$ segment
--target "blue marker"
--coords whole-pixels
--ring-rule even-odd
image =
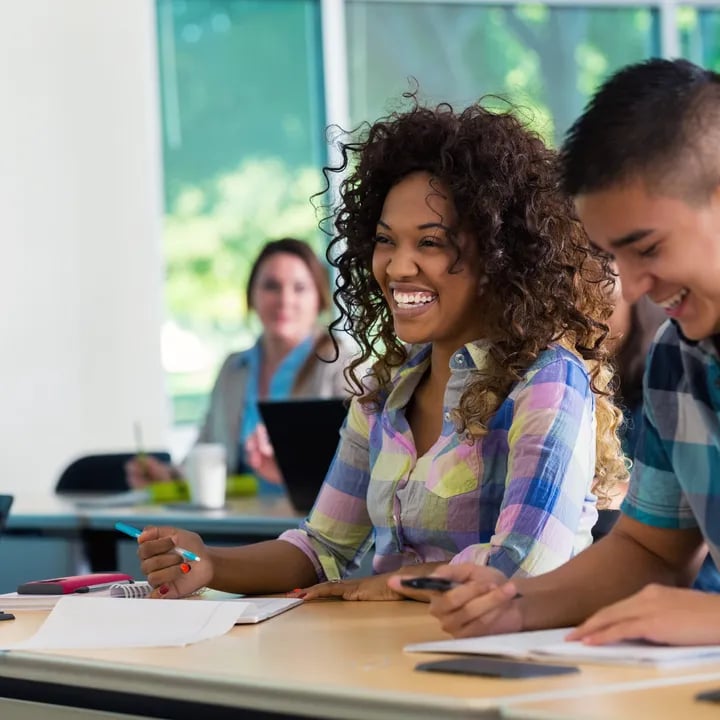
[[[136,539],[141,535],[142,531],[134,527],[122,522],[115,522],[115,529],[131,537]],[[174,551],[184,558],[191,561],[198,562],[202,559],[192,551],[179,547],[173,547]]]

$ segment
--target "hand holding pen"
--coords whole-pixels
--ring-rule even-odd
[[[115,529],[133,538],[138,539],[141,535],[143,531],[121,522],[115,522]],[[184,559],[194,562],[198,562],[202,559],[196,553],[181,547],[175,546],[171,549],[178,554]],[[187,569],[181,565],[182,572],[186,573],[191,570]],[[187,563],[183,563],[183,565],[187,565]]]
[[[214,574],[214,564],[210,553],[199,535],[179,528],[150,526],[139,531],[120,522],[118,529],[128,534],[138,532],[138,555],[141,561],[141,569],[154,589],[153,596],[167,598],[175,598],[189,596],[202,587],[210,585]]]

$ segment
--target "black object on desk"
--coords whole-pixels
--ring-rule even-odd
[[[464,657],[418,664],[415,668],[416,670],[471,675],[478,675],[487,677],[508,678],[517,679],[559,675],[579,672],[579,668],[571,666],[523,662],[485,657]]]
[[[696,700],[716,703],[720,703],[720,689],[712,689],[714,690],[705,691],[698,693],[695,697]]]
[[[298,512],[308,512],[312,507],[334,456],[339,440],[339,430],[347,414],[346,400],[339,398],[320,399],[294,399],[279,401],[259,401],[258,407],[274,451],[276,460],[282,474],[290,502]]]
[[[0,611],[0,621],[10,620],[14,620],[16,618],[13,614]]]

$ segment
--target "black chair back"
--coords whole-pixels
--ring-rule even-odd
[[[125,464],[134,457],[135,453],[116,453],[112,454],[90,455],[78,458],[69,464],[62,473],[55,487],[56,493],[101,493],[124,492],[130,490],[126,479]],[[164,463],[170,463],[170,455],[166,451],[146,453]]]
[[[1,534],[5,526],[8,516],[9,516],[10,508],[13,502],[13,496],[9,495],[0,495],[0,534]]]

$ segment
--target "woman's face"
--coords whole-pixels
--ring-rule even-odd
[[[466,343],[483,337],[483,315],[478,296],[478,274],[476,269],[475,248],[470,238],[461,235],[456,241],[460,247],[460,257],[456,263],[457,248],[450,242],[449,233],[456,223],[455,209],[447,191],[427,172],[416,172],[406,177],[391,188],[385,200],[377,227],[372,266],[374,276],[383,292],[394,319],[395,333],[406,343],[435,343],[444,345],[447,351],[452,352]]]
[[[291,345],[296,345],[303,341],[311,332],[317,320],[320,306],[320,296],[312,274],[303,260],[291,253],[276,253],[265,259],[260,265],[251,290],[252,307],[258,315],[263,327],[263,332],[268,339],[278,340]]]

